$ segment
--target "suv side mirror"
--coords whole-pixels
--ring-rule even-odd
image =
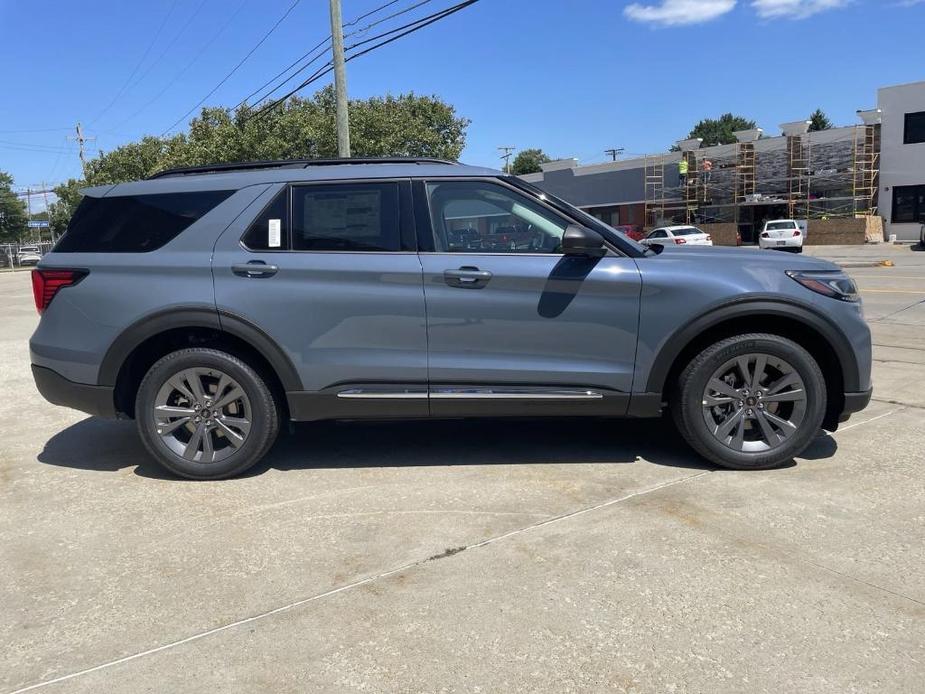
[[[571,224],[566,228],[562,240],[562,251],[565,255],[594,257],[598,258],[606,255],[606,249],[603,237],[595,231],[586,227],[576,224]]]

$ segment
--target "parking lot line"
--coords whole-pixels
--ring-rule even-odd
[[[906,407],[900,407],[898,408],[874,417],[854,423],[844,427],[840,427],[836,433],[840,433],[856,427],[864,425],[895,414],[904,410]]]

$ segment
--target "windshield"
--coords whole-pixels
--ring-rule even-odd
[[[513,176],[506,176],[506,181],[541,198],[555,208],[573,217],[579,218],[584,225],[603,234],[605,238],[609,235],[617,235],[624,241],[638,251],[640,255],[651,255],[652,253],[650,249],[630,238],[625,234],[584,211],[550,193],[546,192],[534,185]]]
[[[796,223],[792,221],[784,221],[782,222],[769,222],[766,226],[766,230],[788,230],[793,229],[797,227]]]
[[[685,236],[692,235],[703,234],[704,232],[698,228],[694,227],[686,227],[674,230],[673,233],[676,236]]]

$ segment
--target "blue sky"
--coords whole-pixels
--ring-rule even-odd
[[[875,105],[877,86],[925,79],[925,64],[920,55],[925,14],[924,0],[482,0],[468,9],[348,64],[348,91],[357,97],[410,91],[439,95],[472,121],[463,161],[499,166],[497,146],[540,147],[553,156],[575,156],[585,163],[605,160],[608,147],[624,147],[627,153],[661,152],[686,133],[698,119],[730,111],[751,117],[770,133],[782,122],[799,119],[821,106],[837,124],[854,123],[856,109]],[[80,172],[75,146],[64,139],[79,119],[96,141],[88,146],[107,150],[146,134],[159,134],[210,91],[292,4],[293,0],[177,0],[54,2],[46,5],[0,0],[0,61],[4,66],[4,95],[0,107],[0,168],[13,174],[18,186],[61,181]],[[206,103],[231,106],[328,34],[327,0],[301,0],[270,38]],[[345,22],[383,4],[387,0],[343,0]],[[413,18],[453,4],[453,0],[433,0],[403,18]],[[419,0],[398,0],[388,11],[404,8]]]

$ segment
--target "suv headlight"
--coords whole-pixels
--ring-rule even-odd
[[[837,271],[786,271],[787,275],[811,291],[842,301],[854,303],[860,302],[860,295],[856,284],[845,272]]]

